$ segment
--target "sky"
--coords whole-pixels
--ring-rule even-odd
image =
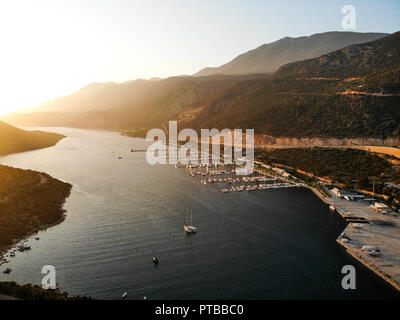
[[[400,30],[400,0],[282,0],[276,1],[260,0],[90,0],[0,0],[0,116],[16,110],[37,106],[57,96],[67,95],[92,82],[121,82],[139,78],[166,77],[184,74],[192,74],[205,67],[218,66],[231,60],[238,55],[262,45],[287,36],[295,37],[330,31],[343,31],[341,23],[343,16],[341,10],[344,5],[353,5],[356,10],[356,32],[385,32],[392,33]]]

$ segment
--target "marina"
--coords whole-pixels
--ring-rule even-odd
[[[177,164],[174,168],[186,168],[190,177],[201,177],[200,183],[204,185],[217,184],[221,184],[223,188],[219,190],[224,193],[235,192],[240,192],[244,191],[248,192],[260,190],[265,190],[302,187],[303,186],[299,183],[288,182],[277,175],[266,174],[262,168],[259,168],[249,175],[240,175],[236,174],[237,165],[235,163],[231,164],[193,164],[183,165]]]

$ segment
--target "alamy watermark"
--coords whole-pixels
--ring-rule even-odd
[[[41,273],[46,275],[42,278],[41,284],[43,289],[47,290],[48,289],[56,289],[56,270],[54,266],[50,265],[46,265],[42,267],[42,269]]]
[[[186,165],[190,164],[195,165],[199,164],[204,165],[211,164],[221,164],[221,140],[223,140],[223,164],[229,165],[235,163],[236,166],[235,171],[237,175],[248,175],[254,172],[254,129],[246,129],[244,134],[243,129],[224,129],[220,131],[217,129],[200,129],[200,140],[196,130],[187,128],[182,130],[178,133],[177,128],[177,121],[169,121],[168,143],[166,133],[160,129],[151,129],[146,136],[146,140],[153,142],[148,148],[146,154],[146,159],[149,164],[177,164]],[[209,146],[210,142],[212,146],[212,153],[209,152]],[[243,145],[245,148],[245,155],[243,155]],[[199,145],[202,147],[199,152]]]
[[[350,290],[348,289],[355,290],[356,288],[356,270],[354,266],[350,265],[344,265],[342,269],[341,273],[346,275],[342,278],[341,286],[342,285],[343,290]]]
[[[346,30],[355,30],[356,28],[356,10],[354,6],[352,5],[346,5],[342,7],[342,14],[346,15],[342,18],[341,24],[343,29]]]

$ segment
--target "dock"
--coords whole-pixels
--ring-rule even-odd
[[[335,198],[334,208],[336,212],[344,218],[348,224],[336,241],[346,249],[347,253],[356,259],[390,284],[399,291],[400,289],[400,218],[377,212],[367,203],[359,201],[351,201]],[[360,249],[364,246],[375,246],[380,249],[381,255],[377,256],[373,256]],[[329,205],[333,205],[333,198],[325,197],[313,190],[321,199],[325,203]],[[343,238],[347,236],[348,240],[344,241]]]

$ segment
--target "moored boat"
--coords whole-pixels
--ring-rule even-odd
[[[12,269],[10,268],[8,268],[3,271],[4,274],[8,274],[11,273]]]
[[[197,228],[192,225],[192,213],[190,210],[190,220],[189,217],[189,211],[187,208],[186,213],[186,219],[184,227],[184,231],[187,233],[195,233],[197,232]]]

